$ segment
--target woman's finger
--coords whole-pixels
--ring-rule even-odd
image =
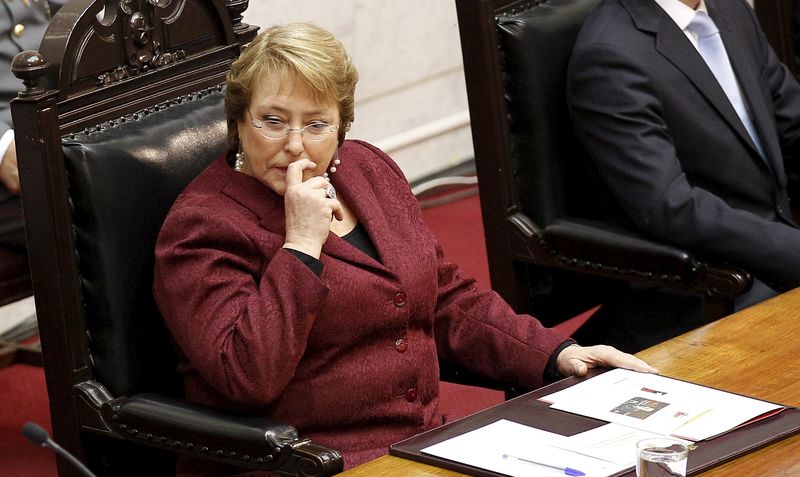
[[[303,171],[315,168],[317,164],[307,159],[301,159],[293,162],[288,165],[285,179],[287,188],[303,183]]]

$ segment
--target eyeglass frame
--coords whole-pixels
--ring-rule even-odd
[[[316,143],[321,142],[328,138],[339,130],[340,124],[329,124],[323,121],[319,121],[311,123],[301,128],[292,128],[283,121],[279,121],[285,125],[284,132],[284,136],[280,138],[269,137],[262,131],[266,131],[263,126],[265,120],[258,120],[254,118],[250,110],[248,108],[247,112],[250,117],[250,122],[252,126],[258,130],[260,135],[268,140],[277,141],[287,140],[292,132],[299,132],[302,140]],[[306,135],[308,128],[319,124],[323,124],[327,125],[326,131],[328,131],[326,135],[318,139],[313,139]]]

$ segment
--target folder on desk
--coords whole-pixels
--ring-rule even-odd
[[[492,407],[480,412],[392,445],[389,454],[480,477],[493,477],[505,475],[425,453],[421,450],[452,438],[505,419],[553,433],[569,436],[605,425],[604,421],[553,409],[547,402],[539,401],[541,397],[553,394],[588,378],[568,378],[535,391]],[[694,475],[794,434],[800,432],[800,410],[789,408],[777,414],[757,421],[706,441],[697,442],[695,449],[690,452],[688,464],[688,475]],[[634,470],[615,474],[627,477],[636,475]],[[593,370],[589,377],[596,376],[604,371]]]

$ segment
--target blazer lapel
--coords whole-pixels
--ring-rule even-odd
[[[233,171],[230,167],[226,167],[225,173],[228,177],[228,181],[223,188],[222,192],[249,210],[258,217],[259,223],[264,229],[277,234],[285,235],[285,215],[283,198],[273,192],[256,179],[248,175]],[[380,265],[366,255],[362,253],[337,236],[332,232],[323,247],[324,253],[346,261],[361,264]]]
[[[250,211],[257,217],[261,226],[266,230],[279,234],[285,234],[285,218],[283,202],[283,198],[273,192],[254,177],[235,171],[228,165],[223,163],[219,166],[227,180],[221,191],[233,200],[237,202]]]
[[[331,182],[340,194],[348,199],[348,204],[367,232],[380,258],[380,263],[334,234],[329,237],[323,247],[323,252],[331,256],[358,266],[371,268],[389,277],[394,275],[390,270],[395,259],[393,251],[398,250],[396,242],[398,240],[383,212],[382,204],[368,180],[355,168],[347,168],[331,176]]]
[[[774,119],[769,113],[763,98],[758,81],[758,73],[751,68],[752,63],[747,55],[752,50],[752,46],[745,43],[750,39],[744,38],[736,32],[736,27],[731,20],[715,7],[715,2],[705,0],[711,15],[718,27],[724,44],[733,68],[757,131],[768,162],[773,172],[781,165],[775,161],[781,157],[780,148],[777,137]],[[748,141],[752,148],[757,151],[753,142]]]
[[[689,80],[707,99],[720,115],[750,147],[757,156],[758,151],[739,117],[713,74],[699,53],[686,36],[663,10],[652,0],[645,1],[639,0],[621,0],[631,15],[638,29],[656,35],[655,46],[656,50],[682,72]]]
[[[332,178],[332,183],[339,192],[348,199],[348,203],[365,228],[379,255],[381,262],[376,261],[341,238],[331,233],[323,246],[322,253],[357,266],[370,268],[387,277],[395,277],[390,270],[400,263],[396,250],[402,250],[402,238],[394,231],[383,212],[382,202],[369,182],[356,168],[347,168],[346,174],[335,174]],[[259,219],[259,223],[267,230],[281,234],[285,233],[285,219],[283,198],[269,190],[255,178],[233,171],[230,167],[221,165],[229,181],[223,188],[223,192],[253,212]]]

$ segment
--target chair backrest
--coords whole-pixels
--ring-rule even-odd
[[[169,338],[151,295],[155,239],[166,214],[182,188],[226,148],[226,128],[223,105],[225,75],[245,44],[253,38],[257,29],[240,22],[247,0],[188,0],[121,2],[114,0],[69,0],[54,17],[38,51],[23,53],[14,58],[13,72],[25,81],[26,88],[12,103],[13,122],[28,133],[17,142],[31,268],[55,438],[67,449],[86,450],[92,438],[81,431],[93,428],[74,386],[95,379],[117,397],[148,391],[175,395],[181,391]]]
[[[600,0],[456,0],[473,135],[474,148],[492,287],[520,311],[532,311],[529,302],[532,287],[549,287],[548,279],[544,274],[528,280],[529,268],[514,262],[521,252],[532,258],[551,255],[542,242],[542,247],[520,251],[513,232],[526,229],[529,235],[536,236],[555,220],[563,216],[594,218],[605,209],[609,200],[593,175],[586,154],[576,139],[567,109],[565,90],[567,66],[574,42],[582,23]],[[525,219],[509,228],[518,216]]]
[[[796,75],[800,77],[800,3],[792,0],[774,0],[769,2],[765,1],[758,1],[754,3],[755,12],[758,16],[761,25],[771,45],[779,59]],[[795,198],[793,205],[793,215],[796,221],[800,221],[800,205],[797,200],[800,195],[800,167],[792,164],[787,164],[788,193],[790,198]]]
[[[163,321],[155,305],[152,293],[155,241],[165,216],[177,196],[191,180],[226,149],[226,125],[223,107],[222,86],[183,97],[87,131],[67,136],[63,140],[65,164],[68,177],[75,241],[94,377],[117,396],[130,395],[145,391],[173,394],[178,390],[172,350]]]
[[[599,0],[554,0],[540,3],[530,2],[527,8],[512,11],[497,17],[498,38],[503,57],[503,76],[509,128],[510,154],[516,190],[523,191],[517,196],[523,212],[543,227],[564,216],[598,217],[601,204],[597,199],[595,184],[588,168],[590,164],[586,153],[575,136],[566,101],[566,77],[569,58],[580,27],[590,11],[598,4]]]
[[[769,2],[763,1],[754,2],[754,8],[769,42],[779,59],[795,74],[800,73],[800,59],[796,56],[798,52],[797,46],[800,41],[800,32],[797,28],[800,24],[800,6],[794,0],[774,0]]]

